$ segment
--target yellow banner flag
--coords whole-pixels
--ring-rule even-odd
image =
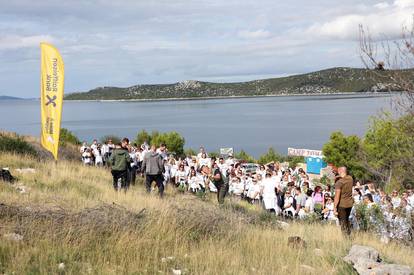
[[[51,45],[46,43],[40,43],[41,51],[41,143],[44,148],[52,153],[55,159],[58,160],[58,152],[60,132],[61,118],[63,98],[64,82],[64,63],[57,49]]]

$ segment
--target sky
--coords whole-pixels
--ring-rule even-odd
[[[172,83],[188,80],[220,82],[234,82],[304,73],[332,67],[363,67],[358,50],[358,25],[362,24],[367,27],[375,39],[397,39],[401,34],[402,27],[412,25],[414,10],[414,0],[394,0],[384,1],[362,0],[224,0],[125,0],[121,1],[101,0],[68,1],[56,0],[0,0],[0,95],[23,97],[39,97],[40,77],[40,42],[50,42],[59,49],[65,62],[65,93],[85,91],[102,86],[114,86],[125,87],[139,84]]]

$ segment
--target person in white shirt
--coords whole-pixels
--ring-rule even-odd
[[[283,209],[283,214],[286,216],[294,217],[296,212],[294,206],[294,204],[295,200],[293,195],[292,194],[291,190],[288,189],[285,194],[285,197]]]
[[[90,149],[88,147],[82,155],[83,164],[86,165],[91,165],[92,163],[92,154]]]
[[[184,165],[180,163],[178,171],[176,171],[175,176],[175,181],[176,185],[181,187],[182,188],[186,187],[187,183],[187,173],[184,168]]]
[[[313,192],[313,190],[309,189],[306,194],[307,196],[304,209],[305,215],[310,215],[308,214],[314,213],[314,201],[312,196]]]
[[[334,203],[332,197],[329,196],[326,201],[325,203],[325,207],[322,211],[323,217],[324,215],[324,219],[328,221],[335,221],[337,225],[338,224],[339,224],[338,218],[335,216],[334,209]]]
[[[196,171],[193,169],[191,169],[190,174],[188,178],[188,187],[189,191],[190,191],[194,193],[198,192],[200,190],[199,179],[198,179]]]
[[[207,157],[207,154],[205,153],[203,153],[199,159],[198,157],[198,163],[200,167],[204,165],[207,166],[209,166],[211,162],[211,159]]]
[[[202,167],[198,165],[197,160],[194,156],[194,158],[191,158],[189,164],[190,168],[194,168],[196,171],[200,168],[198,167]]]
[[[233,158],[233,156],[234,155],[230,154],[229,155],[225,162],[229,168],[230,166],[235,164],[235,162]]]
[[[277,204],[276,191],[276,182],[271,179],[271,174],[267,173],[269,174],[266,174],[265,178],[262,183],[262,187],[261,191],[263,199],[263,201],[265,209],[276,213],[278,208]]]
[[[108,145],[106,140],[103,145],[101,147],[101,154],[103,159],[103,163],[106,164],[109,158],[109,154],[110,150]]]
[[[82,146],[80,148],[80,153],[83,154],[86,150],[88,147],[86,142],[83,142]]]
[[[230,193],[234,195],[238,198],[242,198],[241,197],[244,192],[244,185],[239,177],[234,177],[231,182],[231,186],[232,193]]]
[[[400,206],[401,200],[401,199],[398,194],[397,190],[393,190],[391,197],[391,201],[394,209],[398,208]]]
[[[408,198],[407,196],[407,201],[410,206],[414,209],[414,193],[412,189],[408,189],[407,192]]]
[[[254,204],[259,202],[261,189],[260,185],[258,184],[256,180],[251,180],[251,184],[248,185],[248,187],[247,196],[251,203]]]
[[[98,149],[95,149],[93,153],[95,157],[95,165],[100,167],[103,166],[103,158],[102,153],[100,147],[96,148]]]
[[[218,166],[220,170],[222,173],[226,173],[227,169],[228,171],[228,166],[225,162],[223,157],[220,157],[219,160]]]
[[[93,142],[90,147],[92,150],[93,152],[96,148],[97,150],[98,144],[98,143],[96,139],[94,139]]]
[[[165,143],[161,143],[159,148],[158,148],[156,152],[161,156],[164,160],[168,158],[167,152],[168,152],[167,148]]]
[[[198,161],[202,156],[204,153],[208,159],[208,155],[207,152],[206,152],[204,147],[202,145],[200,148],[199,154],[198,152],[197,157]]]

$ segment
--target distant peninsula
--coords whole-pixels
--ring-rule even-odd
[[[348,68],[334,68],[310,73],[285,77],[256,80],[246,82],[228,83],[217,83],[189,80],[172,84],[146,85],[137,85],[125,88],[117,87],[101,87],[85,92],[70,93],[64,97],[68,100],[146,100],[169,99],[185,99],[235,97],[262,96],[324,94],[347,93],[380,92],[388,91],[392,86],[392,82],[389,77],[391,71],[374,71],[366,69]],[[414,75],[414,69],[402,71],[402,73]]]
[[[23,98],[15,97],[10,96],[0,95],[0,100],[23,100]]]

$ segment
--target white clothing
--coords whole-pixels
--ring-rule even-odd
[[[276,182],[269,178],[267,178],[263,180],[262,185],[262,193],[265,209],[277,209],[277,199],[275,190],[276,186]]]
[[[392,196],[391,201],[393,205],[394,210],[395,209],[399,207],[401,202],[401,198],[399,197],[393,197]]]
[[[296,211],[293,206],[294,198],[291,196],[287,198],[286,197],[284,205],[283,209],[284,207],[284,211],[286,214],[290,213],[293,217]]]
[[[82,155],[83,163],[86,164],[91,164],[92,158],[91,153],[87,152],[84,152]]]
[[[260,186],[257,184],[252,184],[248,186],[247,196],[251,199],[259,199],[260,197]]]

